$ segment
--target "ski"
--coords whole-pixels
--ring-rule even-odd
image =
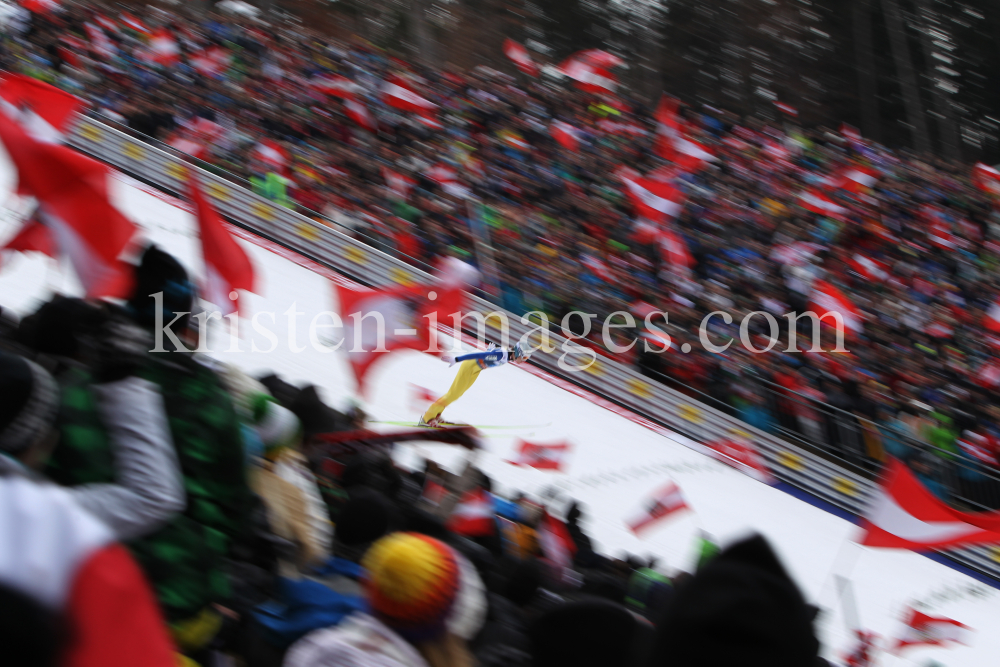
[[[442,428],[453,428],[466,426],[470,426],[477,429],[492,429],[496,430],[515,429],[543,428],[551,425],[551,422],[546,424],[526,425],[485,425],[445,422],[443,426],[435,427],[428,427],[415,422],[403,421],[387,421],[369,420],[368,423],[400,426],[413,427]]]

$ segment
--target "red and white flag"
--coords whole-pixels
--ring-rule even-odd
[[[385,79],[380,88],[383,100],[388,106],[404,111],[425,115],[434,115],[438,109],[437,105],[419,95],[410,88],[407,83],[398,77],[391,75]]]
[[[201,117],[196,117],[167,141],[168,145],[183,153],[187,154],[198,159],[204,159],[210,147],[225,134],[225,129],[220,125]]]
[[[408,198],[410,190],[416,185],[416,180],[386,167],[382,167],[382,174],[386,184],[391,192],[404,201]]]
[[[55,241],[49,228],[40,222],[34,215],[20,229],[0,250],[26,253],[31,252],[38,252],[53,258],[58,258],[58,252]]]
[[[657,136],[654,149],[659,156],[675,164],[680,171],[696,171],[715,158],[713,154],[700,144],[687,138],[683,134],[677,111],[679,104],[676,99],[663,95],[659,104],[655,116],[657,123]]]
[[[365,288],[352,288],[335,284],[336,295],[343,327],[343,338],[338,347],[346,351],[362,393],[366,390],[365,378],[373,363],[386,354],[405,349],[432,350],[436,343],[437,329],[431,322],[450,323],[456,315],[460,316],[464,303],[463,292],[457,288],[445,290],[415,283],[408,286],[400,285],[375,289]],[[432,301],[428,298],[429,292],[436,292],[437,298]]]
[[[575,53],[572,57],[580,61],[604,68],[610,69],[621,66],[625,63],[621,58],[601,49],[588,49]]]
[[[553,517],[545,510],[537,528],[537,539],[545,558],[561,568],[569,568],[572,564],[576,551],[576,547],[564,523]]]
[[[982,163],[976,163],[973,169],[973,183],[978,189],[995,197],[1000,197],[1000,171],[992,167]]]
[[[633,516],[626,520],[626,524],[633,533],[638,534],[666,518],[680,511],[688,508],[680,489],[673,481],[658,490],[645,502],[640,510]]]
[[[581,139],[580,132],[578,129],[571,125],[562,121],[556,120],[550,126],[550,131],[554,140],[566,149],[574,152],[578,151]]]
[[[458,175],[456,170],[444,163],[440,163],[428,169],[426,176],[431,180],[437,183],[445,193],[462,198],[467,198],[470,194],[469,189],[458,179]]]
[[[125,27],[141,34],[149,34],[149,29],[136,17],[129,13],[121,13],[120,18]]]
[[[862,136],[860,131],[856,128],[846,123],[842,123],[839,130],[840,134],[851,142],[857,143],[862,141]]]
[[[970,519],[982,524],[988,516],[979,517],[952,509],[928,491],[905,465],[894,458],[887,467],[884,480],[872,497],[861,524],[865,532],[858,541],[863,546],[905,549],[920,551],[967,545],[995,543],[1000,542],[1000,532],[971,524]],[[993,512],[984,515],[997,515]]]
[[[83,287],[87,298],[124,297],[131,291],[133,270],[119,259],[136,233],[136,227],[110,201],[108,183],[110,168],[65,146],[37,141],[30,136],[14,121],[0,113],[0,136],[18,173],[22,190],[38,200],[38,220],[47,227],[61,255],[69,259]]]
[[[822,215],[834,217],[843,216],[848,212],[846,208],[837,204],[831,199],[817,190],[813,189],[809,189],[799,194],[798,198],[800,206],[812,212]]]
[[[585,266],[596,276],[605,282],[611,284],[615,281],[609,266],[605,262],[594,256],[589,254],[583,254],[581,257],[581,263]]]
[[[57,0],[22,0],[20,4],[25,9],[35,13],[42,14],[54,11],[59,8],[61,3]]]
[[[153,62],[166,67],[171,67],[177,65],[180,59],[180,48],[177,40],[173,34],[165,27],[161,27],[151,34],[149,47],[150,51],[150,58]]]
[[[560,68],[563,74],[574,81],[576,86],[583,91],[598,94],[613,94],[617,87],[617,79],[605,68],[597,65],[584,58],[579,58],[577,54],[564,61]]]
[[[788,104],[779,101],[775,101],[774,103],[777,109],[783,113],[791,117],[798,117],[798,112],[796,108]]]
[[[985,313],[982,322],[982,326],[991,331],[998,333],[1000,333],[1000,300],[996,300]]]
[[[974,381],[982,387],[990,389],[997,388],[1000,384],[1000,362],[991,357],[985,362],[979,366],[975,373]]]
[[[112,33],[118,33],[120,29],[117,23],[106,15],[98,13],[94,18],[94,21],[103,29]]]
[[[682,193],[670,183],[637,176],[627,170],[620,170],[618,174],[625,188],[625,192],[629,199],[635,207],[637,215],[655,222],[678,216],[682,208],[684,198]]]
[[[272,171],[284,175],[288,174],[291,158],[287,150],[274,140],[264,138],[260,140],[254,148],[252,152],[252,157],[266,166]]]
[[[345,115],[362,128],[371,133],[377,133],[378,129],[378,123],[365,104],[354,99],[345,99],[343,103],[344,111]]]
[[[530,76],[537,77],[539,70],[525,47],[519,43],[509,38],[504,40],[503,51],[506,57],[510,59],[520,71]]]
[[[839,314],[847,330],[858,335],[863,329],[863,323],[864,317],[862,313],[841,291],[829,282],[817,279],[813,284],[809,307],[821,319],[828,313]],[[829,323],[830,319],[823,321]]]
[[[541,470],[551,470],[562,472],[570,450],[570,444],[563,442],[546,444],[534,443],[521,439],[517,445],[517,454],[516,459],[507,462],[517,466],[529,467]]]
[[[777,481],[770,472],[765,461],[751,439],[739,434],[734,434],[732,438],[710,442],[705,445],[709,451],[710,456],[739,470],[751,477],[768,485],[774,485]]]
[[[340,75],[330,74],[326,74],[313,77],[309,81],[309,85],[313,88],[323,93],[343,98],[352,98],[360,92],[361,87],[346,77]]]
[[[845,261],[851,269],[866,280],[871,281],[883,282],[888,279],[889,275],[888,267],[880,261],[871,258],[861,253],[855,253]]]
[[[660,250],[663,258],[670,270],[685,277],[689,275],[695,264],[694,258],[691,254],[683,237],[669,226],[660,229],[659,240]]]
[[[228,51],[220,47],[212,46],[191,57],[190,62],[193,67],[202,74],[206,76],[214,77],[219,75],[226,70],[229,66],[231,58]]]
[[[100,27],[89,22],[85,22],[84,27],[90,40],[92,51],[104,59],[110,59],[116,55],[117,49],[107,35]]]
[[[253,292],[255,279],[253,267],[247,254],[225,227],[219,215],[208,201],[201,189],[198,178],[192,169],[188,174],[190,196],[198,223],[203,258],[205,266],[205,276],[203,288],[204,299],[219,308],[225,315],[238,310],[238,289]]]
[[[85,105],[84,100],[51,85],[25,75],[9,73],[0,77],[0,107],[7,116],[16,121],[33,138],[39,141],[54,143],[61,142]]]
[[[447,529],[459,535],[467,537],[481,537],[491,535],[496,532],[495,508],[491,495],[483,489],[467,492],[458,502],[445,524]]]
[[[874,186],[880,175],[878,171],[870,167],[859,165],[851,165],[842,169],[835,175],[828,179],[828,187],[832,190],[840,189],[859,194]]]
[[[922,645],[927,646],[937,646],[956,643],[968,646],[971,640],[972,630],[966,625],[951,619],[926,614],[911,608],[904,622],[905,628],[892,647],[891,652],[895,654],[905,648]]]

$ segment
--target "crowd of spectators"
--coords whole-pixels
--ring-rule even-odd
[[[315,386],[300,387],[274,375],[257,378],[168,342],[160,352],[149,352],[158,315],[181,343],[192,345],[198,333],[188,325],[196,291],[183,266],[156,246],[148,246],[136,268],[135,293],[122,306],[57,296],[22,318],[0,310],[0,628],[5,664],[14,667],[113,667],[240,664],[249,667],[516,667],[689,665],[730,663],[824,665],[813,622],[816,615],[764,538],[750,537],[720,550],[707,535],[698,539],[692,573],[632,555],[603,555],[587,534],[584,508],[566,496],[502,497],[472,461],[453,474],[428,461],[421,470],[402,470],[392,460],[394,441],[431,438],[473,450],[480,444],[472,427],[380,434],[366,430],[363,414],[343,414],[324,404]],[[490,504],[492,512],[473,521],[462,521],[469,497]]]
[[[989,310],[997,301],[998,234],[995,202],[972,182],[971,165],[884,147],[828,128],[800,128],[793,119],[744,118],[700,104],[680,108],[684,131],[716,156],[698,169],[670,176],[686,198],[675,225],[693,260],[684,271],[637,235],[637,217],[616,174],[622,164],[646,174],[667,167],[656,151],[655,101],[584,93],[563,79],[515,77],[482,67],[470,72],[434,70],[396,58],[361,41],[339,42],[309,29],[214,14],[200,15],[153,10],[141,17],[149,30],[164,28],[179,41],[177,62],[164,64],[151,55],[149,34],[124,27],[104,29],[113,49],[100,51],[89,41],[105,10],[79,2],[54,15],[33,15],[4,46],[5,65],[44,78],[89,100],[94,111],[156,141],[193,136],[203,120],[221,128],[205,143],[204,161],[222,174],[253,183],[258,191],[421,267],[450,252],[481,264],[481,242],[491,245],[494,262],[484,268],[491,299],[517,313],[542,310],[556,320],[577,309],[603,318],[616,311],[666,310],[674,346],[664,353],[646,353],[642,345],[621,357],[657,379],[704,398],[767,431],[795,436],[858,466],[874,468],[890,454],[914,460],[942,485],[942,495],[957,494],[951,462],[971,484],[1000,466],[1000,408],[995,399],[998,340]],[[761,310],[778,316],[808,310],[815,280],[834,284],[860,310],[864,329],[849,338],[846,354],[781,353],[750,354],[736,344],[724,355],[703,350],[697,332],[704,315],[719,309],[733,314],[733,325],[713,324],[713,336],[737,338],[743,316]],[[824,215],[804,207],[799,196],[853,167],[869,170],[876,180],[863,189],[827,192],[844,213]],[[388,106],[378,87],[388,76],[405,76],[415,91],[438,106],[433,121]],[[344,76],[378,124],[374,133],[346,116],[342,98],[323,93],[310,82],[328,75]],[[575,150],[554,141],[549,126],[556,119],[578,128],[580,144]],[[256,149],[266,139],[287,153],[289,162],[279,175]],[[857,253],[885,268],[880,278],[857,272]],[[224,64],[207,68],[199,64],[210,50]],[[765,319],[753,319],[751,333],[768,336]],[[797,332],[802,350],[811,344],[804,322]],[[67,36],[81,40],[86,48],[66,49]],[[443,181],[434,170],[452,169],[455,181]],[[412,179],[412,187],[392,183],[393,174]],[[694,352],[677,352],[686,341]]]

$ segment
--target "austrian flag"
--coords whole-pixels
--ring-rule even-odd
[[[911,609],[905,623],[905,628],[893,647],[892,653],[896,653],[905,648],[915,646],[935,646],[953,643],[969,645],[972,631],[969,627],[957,621],[943,617],[933,616]]]
[[[809,305],[810,309],[821,319],[830,314],[835,322],[837,315],[841,318],[846,329],[855,334],[860,333],[863,329],[863,314],[840,290],[830,283],[822,280],[817,280],[813,285],[813,290]]]
[[[496,529],[494,506],[492,496],[481,488],[465,494],[459,501],[446,523],[447,529],[459,535],[467,537],[480,537],[493,534]]]
[[[653,221],[661,221],[667,217],[676,217],[681,211],[683,200],[683,194],[670,184],[661,181],[635,176],[630,172],[622,170],[618,174],[625,188],[625,193],[634,206],[638,215]]]
[[[632,532],[637,534],[675,513],[688,508],[680,489],[672,481],[655,492],[638,513],[625,522]]]
[[[518,447],[517,459],[507,462],[517,466],[530,467],[541,470],[553,470],[561,473],[570,448],[569,444],[565,442],[550,444],[538,444],[520,439]]]

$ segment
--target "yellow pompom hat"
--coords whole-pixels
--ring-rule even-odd
[[[373,613],[410,642],[434,638],[444,632],[447,620],[458,595],[461,583],[461,567],[457,554],[446,544],[422,534],[399,532],[383,537],[371,546],[361,563],[365,571],[363,583]]]

